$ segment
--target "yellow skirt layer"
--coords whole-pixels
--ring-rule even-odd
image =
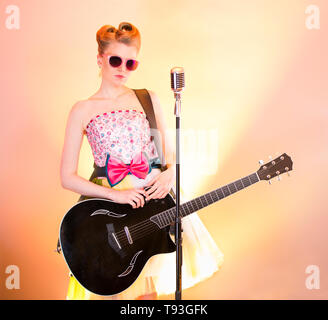
[[[160,295],[173,294],[176,290],[176,252],[171,253],[155,255],[148,260],[142,271],[136,281],[128,288],[122,292],[109,296],[103,296],[94,294],[81,286],[74,276],[70,275],[67,297],[68,300],[93,300],[97,299],[110,300],[125,300],[148,299],[155,299]],[[183,258],[182,271],[182,289],[187,289],[204,280],[212,276],[221,266],[224,260],[224,256],[200,219],[196,211],[182,219],[183,238],[182,249]],[[118,184],[112,189],[121,190],[132,188],[140,188],[147,184],[152,178],[161,173],[160,169],[154,168],[145,179],[140,179],[133,175],[128,175]],[[91,181],[110,188],[106,178],[96,178]],[[185,203],[184,194],[182,188],[180,188],[180,202]],[[174,237],[171,237],[174,242]]]

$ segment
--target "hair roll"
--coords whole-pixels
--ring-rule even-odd
[[[100,55],[103,54],[106,49],[111,43],[115,41],[136,47],[138,52],[139,52],[141,44],[141,39],[139,31],[134,25],[128,22],[121,22],[117,29],[111,25],[104,25],[97,31],[96,38],[98,45],[98,52]]]

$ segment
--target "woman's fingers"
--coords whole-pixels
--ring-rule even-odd
[[[133,208],[136,208],[143,207],[145,203],[145,197],[147,198],[146,200],[149,200],[153,198],[161,198],[159,199],[165,198],[165,197],[168,193],[168,191],[167,190],[160,187],[157,187],[154,192],[150,195],[146,194],[150,191],[149,190],[147,191],[142,188],[134,189],[135,193],[131,196],[131,201],[129,202]]]
[[[136,208],[136,205],[134,201],[132,199],[130,202],[129,200],[129,204],[133,207],[131,208]]]
[[[147,190],[146,195],[149,195],[155,191],[159,186],[159,185],[157,181],[148,189]]]
[[[161,190],[160,189],[156,189],[151,195],[149,195],[147,200],[154,198],[158,198],[158,197],[161,192]]]
[[[133,202],[134,201],[136,202],[136,206],[139,207],[141,206],[142,208],[144,205],[144,199],[143,195],[137,192],[134,196],[133,198]]]
[[[163,197],[164,199],[167,194],[167,192],[165,191],[163,191],[157,196],[162,199]]]

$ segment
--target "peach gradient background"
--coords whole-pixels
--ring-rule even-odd
[[[212,174],[196,174],[190,156],[190,139],[184,139],[181,183],[190,199],[254,172],[259,168],[258,160],[267,161],[285,152],[295,161],[291,178],[284,174],[281,181],[273,180],[271,185],[263,181],[198,212],[202,220],[225,255],[223,268],[209,279],[183,292],[183,299],[328,299],[327,211],[326,206],[328,118],[327,61],[328,52],[327,35],[328,3],[324,0],[282,0],[154,1],[140,0],[136,1],[18,0],[13,2],[5,0],[0,3],[1,66],[1,145],[0,295],[1,299],[65,299],[68,285],[68,270],[63,258],[54,252],[61,220],[65,213],[77,200],[79,195],[60,187],[59,166],[68,111],[76,101],[88,98],[98,89],[100,82],[96,60],[96,31],[104,24],[118,25],[121,21],[130,21],[138,27],[142,36],[142,47],[139,55],[140,67],[127,82],[127,87],[151,89],[158,94],[170,128],[175,128],[174,103],[169,74],[173,66],[185,67],[186,87],[183,95],[181,121],[182,130],[216,132],[214,148],[205,154],[209,165],[216,168]],[[93,160],[88,142],[84,139],[80,157],[79,174],[88,179],[92,171]],[[305,27],[305,7],[314,3],[320,7],[320,30],[310,30]],[[13,3],[20,7],[20,30],[7,30],[5,7]],[[310,290],[305,287],[306,269],[310,264],[320,267],[320,290]],[[7,290],[5,267],[13,264],[20,268],[20,290]],[[209,135],[199,136],[195,151],[208,143]]]

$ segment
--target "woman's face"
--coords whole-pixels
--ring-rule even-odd
[[[116,41],[111,43],[107,48],[102,56],[97,55],[98,64],[102,69],[102,77],[114,85],[118,86],[124,84],[128,79],[132,71],[128,70],[126,67],[126,61],[129,59],[133,59],[137,60],[138,51],[136,47],[132,45],[130,46]],[[111,56],[118,56],[123,59],[123,63],[118,67],[112,67],[109,63],[109,59],[108,55]],[[118,75],[124,76],[122,78],[116,76]]]

